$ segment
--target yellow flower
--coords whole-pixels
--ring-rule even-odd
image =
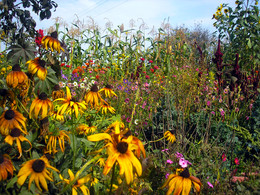
[[[12,68],[12,66],[8,65],[7,67],[7,71],[11,70]]]
[[[9,173],[12,177],[13,175],[13,173],[14,167],[11,160],[10,159],[9,155],[5,154],[3,156],[0,152],[0,181],[6,180],[8,176]]]
[[[227,13],[230,11],[228,9],[224,9],[224,13],[228,14]]]
[[[176,138],[175,135],[170,132],[171,131],[166,131],[164,134],[164,138],[165,136],[167,140],[172,143],[175,142]]]
[[[115,109],[108,104],[107,102],[103,101],[102,106],[101,104],[98,110],[98,111],[101,110],[103,111],[100,113],[104,114],[107,114],[108,111],[113,114],[115,113]]]
[[[3,140],[7,143],[12,146],[14,141],[16,141],[17,146],[19,153],[20,154],[18,158],[20,158],[22,155],[22,149],[21,142],[25,141],[29,143],[30,147],[30,149],[28,150],[30,150],[32,146],[29,140],[26,138],[21,134],[21,130],[17,128],[13,128],[15,129],[12,129],[9,135],[7,135],[5,139]]]
[[[56,147],[58,141],[61,151],[64,152],[65,150],[65,142],[66,140],[70,142],[70,137],[68,136],[66,131],[64,130],[60,130],[62,131],[58,131],[54,133],[53,132],[49,132],[49,136],[48,134],[45,138],[45,142],[47,143],[47,151],[55,153],[57,152]]]
[[[78,126],[77,129],[79,132],[79,134],[83,134],[84,133],[86,135],[90,133],[92,133],[96,131],[97,127],[95,126],[89,125],[91,126],[89,126],[85,124],[82,124]]]
[[[90,194],[89,190],[84,184],[90,180],[89,175],[86,176],[81,178],[76,180],[76,181],[72,186],[72,195],[77,195],[78,193],[77,194],[77,189],[80,188],[80,189],[84,195],[88,195]],[[69,168],[68,170],[68,174],[69,172],[70,179],[66,179],[60,175],[59,174],[60,179],[64,181],[65,183],[70,184],[75,178],[74,174],[73,173]],[[77,173],[76,175],[78,175]]]
[[[112,86],[110,85],[106,85],[105,87],[99,90],[99,93],[104,93],[105,95],[105,97],[109,97],[109,98],[113,96],[117,96],[113,90],[112,91]]]
[[[48,99],[47,94],[44,92],[43,92],[34,100],[33,101],[30,107],[30,111],[29,116],[31,119],[32,117],[37,119],[39,115],[40,119],[42,119],[48,116],[53,110],[53,105],[50,99]]]
[[[18,111],[9,109],[9,110],[4,111],[2,115],[0,117],[0,133],[3,135],[8,135],[12,129],[17,128],[21,130],[24,134],[27,134],[26,126],[25,124],[26,118],[20,113]],[[23,131],[21,127],[23,127],[24,130]]]
[[[28,64],[28,72],[34,75],[35,74],[37,73],[37,77],[41,80],[45,80],[45,79],[47,75],[47,69],[45,67],[46,62],[38,57],[33,60],[30,60],[25,63]]]
[[[90,104],[92,108],[95,108],[99,106],[100,102],[101,100],[101,102],[104,101],[101,97],[98,91],[98,88],[96,84],[94,84],[89,91],[84,97],[84,99],[86,102],[86,104]]]
[[[6,68],[3,67],[1,70],[1,74],[5,74],[6,72]]]
[[[191,188],[191,187],[193,183],[196,193],[200,193],[201,186],[202,184],[199,179],[195,177],[190,175],[188,169],[184,169],[180,174],[170,174],[168,178],[161,188],[168,186],[169,188],[166,194],[166,195],[170,195],[174,190],[174,195],[180,195],[182,192],[182,195],[189,195]]]
[[[44,36],[41,41],[42,46],[43,46],[47,51],[49,47],[53,53],[54,50],[58,51],[59,54],[61,49],[64,52],[63,46],[62,48],[60,41],[57,38],[58,34],[57,36],[57,31],[55,31],[51,33],[51,36]]]
[[[12,88],[27,89],[29,85],[29,80],[27,76],[23,71],[22,73],[20,66],[17,64],[12,67],[12,71],[6,76],[6,83],[8,87]]]
[[[235,3],[236,4],[238,5],[240,3],[239,0],[236,0]]]
[[[58,109],[57,114],[62,114],[66,113],[70,115],[72,115],[74,112],[77,119],[78,115],[78,113],[81,112],[83,112],[84,109],[86,109],[85,103],[79,102],[74,101],[71,95],[70,89],[66,86],[66,95],[67,95],[66,99],[64,98],[59,98],[53,101],[61,101],[60,104],[63,104]]]
[[[116,120],[116,121],[109,125],[109,126],[105,132],[111,131],[112,132],[116,134],[120,134],[123,129],[124,131],[125,126],[123,122],[118,120]]]
[[[56,168],[51,166],[48,161],[47,158],[43,157],[40,157],[42,158],[30,160],[24,163],[19,171],[17,176],[18,178],[17,183],[22,186],[27,178],[28,177],[30,177],[28,185],[28,190],[30,190],[31,183],[34,181],[39,190],[42,191],[40,184],[47,192],[48,190],[48,188],[46,180],[47,178],[49,181],[53,181],[52,176],[49,170],[46,169],[49,168],[55,170],[53,171],[59,172]]]
[[[108,143],[106,145],[108,155],[109,155],[104,168],[103,173],[105,175],[107,175],[116,162],[119,164],[120,168],[119,174],[122,175],[124,174],[126,179],[127,184],[130,184],[133,180],[133,171],[135,170],[140,177],[142,173],[142,167],[140,162],[134,154],[133,151],[134,151],[138,148],[137,147],[134,143],[133,145],[132,142],[133,137],[129,135],[126,139],[119,134],[110,135],[106,133],[98,133],[100,134],[91,135],[86,138],[90,141],[93,141],[108,140]]]
[[[57,113],[57,111],[53,111],[51,115],[51,117],[59,121],[64,121],[64,115],[60,114]]]
[[[59,85],[55,85],[54,88],[53,93],[52,91],[52,96],[53,100],[60,98],[64,98],[64,92],[62,89],[61,90]]]

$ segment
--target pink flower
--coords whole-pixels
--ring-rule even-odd
[[[199,70],[197,67],[196,69],[197,73]]]
[[[239,165],[239,159],[237,157],[234,159],[234,163],[237,165]]]
[[[188,165],[187,161],[183,158],[180,158],[179,160],[179,164],[182,168],[186,168]]]
[[[131,118],[129,117],[127,117],[126,121],[129,122],[131,121]]]
[[[224,152],[221,157],[221,158],[224,163],[227,159],[226,158],[226,154]]]
[[[175,75],[173,75],[173,77],[178,77]]]
[[[153,61],[151,60],[149,60],[149,63],[153,63]]]
[[[214,186],[209,182],[207,182],[207,183],[210,188],[214,188]]]
[[[170,174],[168,173],[166,173],[165,177],[167,180]]]
[[[163,152],[170,150],[166,148],[167,149],[160,150]]]
[[[166,163],[171,164],[173,163],[173,160],[172,162],[169,158],[166,162]]]
[[[210,113],[213,115],[215,115],[215,112],[213,111]]]
[[[144,58],[140,58],[141,62],[142,61],[146,60]]]
[[[249,120],[249,118],[250,117],[246,116],[246,120]]]
[[[177,152],[176,151],[175,155],[178,159],[183,157],[183,155],[181,153]]]
[[[146,75],[145,78],[148,79],[150,78],[149,75]]]
[[[210,101],[207,101],[207,105],[208,107],[212,104],[211,103]]]

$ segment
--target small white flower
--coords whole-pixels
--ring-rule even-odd
[[[86,83],[88,82],[88,78],[86,77],[84,77],[83,82]]]
[[[134,119],[136,120],[134,122],[136,126],[138,123],[138,119]]]
[[[78,86],[78,83],[77,82],[73,82],[73,86],[76,87]]]
[[[85,83],[80,83],[80,88],[85,88]]]

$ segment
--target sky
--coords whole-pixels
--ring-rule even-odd
[[[90,16],[101,29],[105,29],[106,24],[110,22],[112,29],[116,29],[119,25],[124,24],[125,29],[131,29],[130,20],[134,21],[134,30],[145,26],[147,32],[154,28],[156,29],[160,28],[163,22],[165,23],[169,22],[172,27],[184,26],[190,29],[194,28],[195,24],[199,25],[203,28],[213,32],[216,30],[213,25],[214,19],[212,19],[212,15],[216,12],[218,6],[222,3],[226,3],[234,7],[235,3],[235,0],[54,0],[58,5],[56,11],[52,13],[52,17],[48,20],[39,21],[38,16],[33,16],[37,23],[37,28],[46,29],[55,24],[55,18],[59,17],[70,26],[74,21],[78,19],[86,24],[91,22]]]

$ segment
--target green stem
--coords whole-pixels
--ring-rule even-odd
[[[113,195],[112,194],[113,180],[114,180],[115,172],[115,162],[112,169],[112,174],[110,188],[109,195]]]

